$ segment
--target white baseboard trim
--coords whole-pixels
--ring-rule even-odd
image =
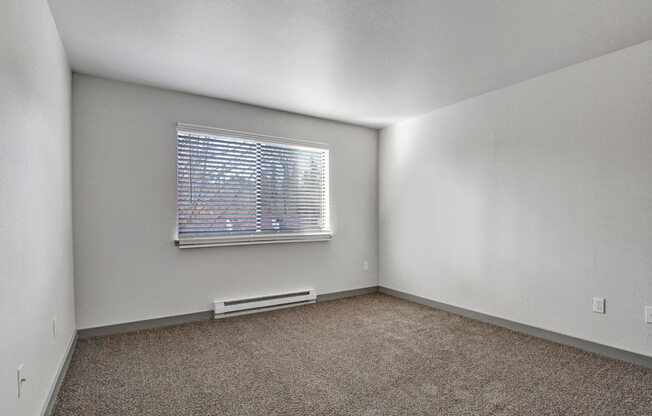
[[[49,416],[51,414],[62,383],[65,377],[75,349],[78,339],[77,334],[77,330],[74,330],[73,334],[69,342],[66,353],[61,362],[57,371],[57,374],[52,384],[48,393],[47,399],[40,414],[42,416]]]

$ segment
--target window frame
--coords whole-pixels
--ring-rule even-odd
[[[325,151],[326,163],[326,171],[324,175],[325,183],[325,198],[324,215],[327,228],[320,232],[299,232],[269,233],[269,232],[234,234],[222,236],[217,235],[188,237],[179,236],[179,219],[178,196],[179,184],[175,192],[176,202],[175,245],[181,248],[216,247],[225,246],[249,245],[260,244],[329,241],[333,235],[330,217],[330,145],[326,143],[292,139],[275,136],[197,125],[179,122],[176,129],[175,142],[177,149],[175,156],[178,151],[178,136],[179,132],[224,136],[237,139],[251,140],[262,143],[301,147]],[[176,174],[178,179],[178,155],[176,160],[177,166]]]

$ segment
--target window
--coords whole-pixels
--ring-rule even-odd
[[[177,215],[178,246],[182,247],[230,245],[260,243],[323,240],[330,239],[329,214],[329,187],[328,183],[329,155],[328,145],[304,142],[240,132],[194,126],[179,123],[177,130]]]

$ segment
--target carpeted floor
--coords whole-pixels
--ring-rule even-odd
[[[79,341],[54,409],[54,416],[85,415],[476,415],[652,415],[652,370],[599,356],[381,294],[373,294],[262,313]]]

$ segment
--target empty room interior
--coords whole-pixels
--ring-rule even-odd
[[[267,415],[652,415],[652,0],[0,0],[0,416]]]

